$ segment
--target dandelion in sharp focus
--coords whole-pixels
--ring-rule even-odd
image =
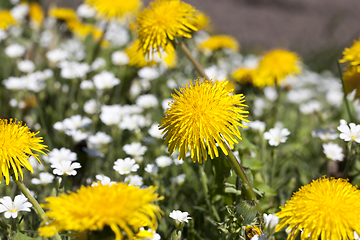
[[[284,207],[280,207],[281,211],[276,214],[280,219],[275,231],[278,231],[288,225],[291,230],[288,236],[287,240],[294,240],[302,229],[302,239],[318,240],[321,235],[321,240],[326,240],[353,239],[354,231],[360,233],[360,224],[359,220],[360,212],[360,191],[357,187],[352,185],[344,179],[322,178],[313,181],[309,184],[302,187],[299,191],[294,194],[290,200],[286,203]]]
[[[191,151],[191,156],[194,161],[202,162],[202,156],[206,161],[208,153],[212,159],[219,156],[216,142],[225,154],[228,155],[224,142],[225,140],[232,149],[234,144],[238,142],[236,138],[241,139],[241,135],[238,127],[245,127],[240,121],[249,122],[246,119],[248,111],[243,110],[246,106],[243,94],[232,94],[233,90],[227,90],[227,81],[215,82],[208,80],[201,81],[196,80],[174,91],[177,93],[172,95],[174,99],[170,104],[159,128],[163,130],[165,144],[168,144],[168,150],[170,154],[178,147],[180,152],[179,159],[184,159],[188,149]]]
[[[34,151],[45,154],[43,151],[45,151],[47,146],[40,143],[43,142],[42,137],[36,137],[37,133],[33,133],[26,125],[22,125],[22,122],[18,122],[12,119],[8,120],[0,119],[0,165],[1,169],[0,174],[0,183],[2,179],[2,174],[6,179],[6,184],[9,184],[9,172],[13,172],[16,180],[18,180],[18,171],[20,174],[21,178],[23,178],[22,167],[26,168],[33,173],[33,169],[28,160],[29,157],[32,156],[36,158],[39,162],[38,155],[33,152]]]

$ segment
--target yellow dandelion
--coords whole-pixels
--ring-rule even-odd
[[[57,197],[49,197],[46,199],[47,203],[41,206],[48,210],[46,214],[50,221],[47,225],[43,224],[39,229],[40,236],[51,237],[57,233],[65,230],[79,232],[102,230],[105,226],[109,226],[115,234],[117,240],[123,239],[123,232],[127,234],[128,239],[132,239],[137,232],[139,232],[141,227],[148,227],[155,230],[157,229],[157,218],[161,217],[162,212],[158,205],[152,202],[163,199],[155,192],[156,188],[152,186],[145,188],[130,186],[124,183],[119,183],[110,185],[86,186],[82,186],[78,191],[60,195]]]
[[[199,48],[206,50],[214,51],[218,50],[222,48],[228,48],[234,51],[238,51],[239,49],[239,45],[236,39],[230,36],[224,35],[216,35],[218,36],[213,36],[204,42],[200,44]]]
[[[145,55],[142,48],[141,49],[141,44],[139,39],[137,39],[129,45],[125,50],[125,51],[129,58],[129,62],[128,65],[133,66],[137,66],[135,67],[140,68],[148,66],[152,66],[156,64],[157,63],[153,60],[149,61],[146,60]]]
[[[199,30],[208,28],[210,24],[210,20],[209,16],[204,13],[200,11],[198,11],[198,13],[193,17],[195,18],[195,22],[194,26]]]
[[[90,34],[92,34],[95,28],[94,25],[89,24],[85,24],[80,21],[79,21],[76,19],[72,19],[66,22],[66,23],[70,31],[71,31],[77,36],[81,38],[84,38]]]
[[[345,89],[345,93],[348,94],[352,92],[352,91],[356,89],[356,93],[355,98],[356,98],[360,99],[360,72],[355,69],[357,68],[354,67],[350,67],[343,75],[343,80]]]
[[[35,2],[31,2],[30,5],[29,16],[32,23],[34,25],[37,27],[41,26],[44,19],[44,13],[40,5],[39,4]]]
[[[260,236],[262,233],[259,227],[255,226],[246,226],[245,233],[247,237],[247,239],[251,239],[256,235]]]
[[[262,88],[266,86],[272,86],[276,83],[279,84],[286,76],[300,73],[301,71],[300,59],[295,53],[280,49],[276,49],[267,53],[260,61],[257,69],[253,79],[253,84],[258,87]]]
[[[33,169],[28,160],[29,157],[32,156],[36,158],[39,162],[38,155],[33,152],[34,151],[45,154],[42,150],[46,150],[46,146],[40,143],[43,142],[42,137],[36,137],[37,133],[33,133],[26,125],[22,125],[22,122],[18,122],[12,119],[9,121],[5,119],[0,119],[0,164],[1,168],[0,175],[0,182],[1,182],[3,174],[6,179],[6,184],[9,184],[9,173],[11,170],[14,174],[16,180],[18,180],[18,173],[19,171],[22,180],[23,176],[22,167],[26,168],[33,173]]]
[[[195,26],[195,16],[197,13],[196,9],[192,6],[178,0],[157,0],[149,4],[151,5],[140,13],[139,13],[137,21],[139,38],[141,42],[142,49],[145,54],[155,49],[167,49],[172,52],[174,49],[172,42],[176,37],[184,37],[191,38],[191,32],[198,30]]]
[[[353,186],[345,179],[324,178],[313,180],[311,183],[300,188],[285,205],[284,207],[280,207],[281,211],[275,215],[280,217],[280,221],[276,228],[276,232],[288,225],[291,231],[287,239],[294,240],[302,229],[301,239],[318,240],[320,236],[322,240],[338,240],[353,239],[354,231],[360,234],[360,224],[359,220],[360,212],[360,191],[357,186]]]
[[[243,67],[236,69],[232,74],[233,78],[241,84],[245,84],[252,83],[254,74],[255,74],[256,69],[249,68]]]
[[[100,16],[108,20],[112,19],[113,18],[121,18],[126,17],[132,14],[134,14],[140,9],[141,5],[142,5],[140,0],[86,0],[84,3],[96,8]]]
[[[17,23],[15,19],[12,16],[8,10],[2,10],[4,11],[0,11],[0,29],[6,30],[9,26]]]
[[[165,115],[159,128],[163,130],[165,140],[164,144],[168,144],[168,150],[170,154],[177,148],[180,152],[179,159],[184,159],[188,149],[191,151],[191,157],[195,163],[196,159],[201,163],[202,161],[201,155],[206,161],[208,153],[212,159],[219,156],[218,150],[216,144],[217,143],[224,153],[229,155],[224,145],[225,140],[232,148],[234,143],[238,143],[236,137],[241,140],[241,135],[238,127],[244,127],[240,120],[246,121],[248,111],[243,110],[245,106],[243,94],[239,94],[231,95],[234,89],[227,89],[228,81],[217,81],[205,80],[202,82],[199,80],[195,80],[175,91],[177,93],[171,96],[175,99],[169,104],[169,108],[166,110]]]
[[[76,13],[73,9],[69,8],[55,8],[51,10],[50,11],[50,16],[51,16],[60,20],[73,20],[77,19],[77,17]]]
[[[350,62],[350,66],[355,68],[357,72],[360,72],[360,41],[354,41],[354,44],[349,48],[345,48],[345,50],[343,52],[344,57],[339,62],[341,63],[346,62]]]

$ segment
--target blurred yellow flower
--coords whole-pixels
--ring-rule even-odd
[[[128,239],[132,239],[137,232],[139,232],[141,227],[148,227],[156,231],[158,225],[157,218],[161,217],[162,212],[158,205],[152,202],[164,199],[155,192],[156,188],[152,186],[145,188],[130,186],[124,183],[118,183],[110,186],[98,184],[98,186],[82,186],[78,191],[60,195],[57,197],[50,197],[46,198],[47,203],[42,205],[42,207],[49,210],[45,213],[50,219],[49,225],[43,224],[39,229],[40,236],[50,237],[59,232],[67,230],[78,232],[102,230],[105,226],[109,226],[115,234],[117,240],[123,239],[124,231]]]
[[[260,60],[258,68],[254,74],[253,83],[256,86],[262,88],[266,86],[271,86],[275,85],[275,83],[279,84],[286,76],[291,75],[297,74],[301,72],[301,66],[300,59],[295,53],[288,51],[280,49],[275,50],[271,51],[264,55],[264,57]]]
[[[41,7],[38,3],[34,2],[31,2],[30,5],[29,14],[30,20],[33,25],[37,27],[41,26],[44,19],[44,13]]]
[[[288,236],[287,240],[294,240],[301,231],[301,239],[319,240],[320,235],[322,240],[337,239],[335,240],[346,239],[353,239],[354,231],[360,234],[360,224],[359,220],[360,212],[360,191],[357,187],[349,183],[344,179],[329,179],[324,177],[313,181],[309,184],[302,187],[299,191],[294,194],[290,200],[286,203],[284,207],[280,207],[281,211],[276,214],[280,219],[275,231],[278,231],[289,224],[288,229],[291,231]]]
[[[178,0],[155,0],[155,2],[150,3],[150,6],[139,13],[137,21],[139,38],[141,42],[141,46],[145,54],[151,53],[151,56],[155,50],[161,49],[169,51],[174,51],[174,47],[172,42],[177,37],[184,37],[191,38],[191,32],[198,30],[195,26],[195,16],[197,13],[196,9],[192,6]],[[161,55],[160,51],[157,52]]]
[[[210,24],[210,20],[209,16],[204,13],[200,11],[198,11],[198,13],[194,16],[195,20],[195,24],[194,25],[198,30],[203,29],[204,29],[208,28]]]
[[[76,13],[73,9],[69,8],[55,8],[50,10],[50,16],[51,16],[60,20],[72,20],[77,19],[77,17]]]
[[[345,48],[344,52],[343,50],[343,55],[344,55],[343,59],[339,60],[340,63],[346,62],[350,62],[350,66],[355,68],[354,69],[358,72],[360,72],[360,41],[354,41],[354,44],[349,48]]]
[[[247,237],[249,238],[247,239],[251,239],[256,235],[260,236],[262,233],[259,227],[255,226],[246,226],[245,232]]]
[[[17,23],[15,19],[12,16],[8,10],[2,10],[4,11],[0,11],[0,29],[2,29],[6,30],[9,26]]]
[[[345,93],[348,94],[352,92],[352,91],[356,89],[356,91],[355,98],[356,98],[360,99],[360,72],[355,69],[357,68],[354,67],[350,67],[343,75],[343,80],[345,89]]]
[[[225,140],[232,148],[234,144],[239,142],[236,138],[241,139],[241,135],[238,127],[244,127],[241,121],[246,121],[248,111],[243,110],[246,106],[243,94],[239,94],[231,95],[234,89],[227,89],[228,81],[218,81],[214,82],[210,80],[199,81],[200,79],[193,81],[177,90],[175,90],[176,94],[171,95],[175,99],[171,102],[159,127],[163,131],[165,140],[164,144],[168,144],[168,150],[171,155],[177,147],[180,152],[179,159],[184,159],[188,149],[191,151],[191,158],[195,161],[202,162],[202,156],[206,161],[208,153],[212,159],[219,156],[218,150],[216,145],[217,144],[227,156],[228,153],[224,145]]]
[[[129,58],[129,62],[128,65],[133,66],[137,66],[135,67],[140,68],[148,66],[152,66],[156,64],[157,63],[153,60],[149,61],[146,61],[145,56],[145,52],[144,54],[142,47],[141,49],[141,44],[139,39],[137,39],[129,45],[125,50],[125,51]]]
[[[222,48],[228,48],[234,51],[238,51],[239,49],[239,45],[236,39],[230,36],[224,35],[216,35],[218,36],[213,36],[209,38],[209,39],[202,43],[201,43],[199,47],[202,49],[213,51],[215,51]]]
[[[10,119],[10,121],[4,119],[0,119],[0,165],[1,169],[0,174],[0,182],[1,182],[3,174],[6,179],[6,184],[9,184],[9,171],[13,172],[16,180],[18,180],[18,173],[19,171],[22,180],[23,176],[22,167],[26,168],[33,173],[33,169],[28,160],[29,157],[32,156],[36,158],[39,162],[38,155],[33,152],[34,151],[45,154],[43,151],[45,151],[47,146],[39,143],[43,142],[42,137],[34,137],[38,134],[30,131],[30,130],[26,125],[22,125],[22,122],[16,122],[16,120]]]
[[[95,29],[94,25],[89,24],[85,24],[80,21],[76,19],[72,19],[66,22],[69,29],[71,31],[76,35],[81,38],[83,38],[89,35],[90,34],[92,34]]]
[[[113,18],[121,18],[126,17],[132,14],[136,14],[136,13],[140,8],[142,4],[140,0],[86,0],[84,3],[96,8],[100,16],[100,17],[104,17],[105,19],[109,20]]]
[[[243,67],[239,67],[241,68],[235,69],[235,70],[232,74],[233,78],[241,84],[248,84],[248,83],[252,84],[254,74],[255,74],[256,69],[249,68]]]

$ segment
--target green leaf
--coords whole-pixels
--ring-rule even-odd
[[[262,182],[255,181],[254,186],[256,188],[260,191],[263,192],[265,192],[265,195],[270,196],[275,196],[277,195],[276,191],[269,186]]]
[[[18,231],[14,237],[14,240],[41,240],[44,238],[40,237],[33,238],[25,235],[19,231]]]
[[[259,170],[263,167],[263,163],[260,160],[256,158],[243,156],[243,159],[242,157],[241,162],[242,166],[249,168],[252,170],[257,171],[255,170]]]

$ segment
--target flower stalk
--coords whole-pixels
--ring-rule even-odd
[[[40,205],[37,201],[30,193],[30,192],[21,180],[16,180],[15,177],[13,177],[14,181],[18,187],[24,195],[29,201],[33,206],[41,220],[44,221],[48,219],[44,211]],[[57,240],[61,240],[61,237],[60,237],[57,232],[54,236],[55,239]]]
[[[191,53],[190,51],[183,41],[181,41],[180,46],[182,50],[185,54],[187,58],[191,61],[195,68],[198,72],[203,78],[209,79],[204,70],[200,64]]]

